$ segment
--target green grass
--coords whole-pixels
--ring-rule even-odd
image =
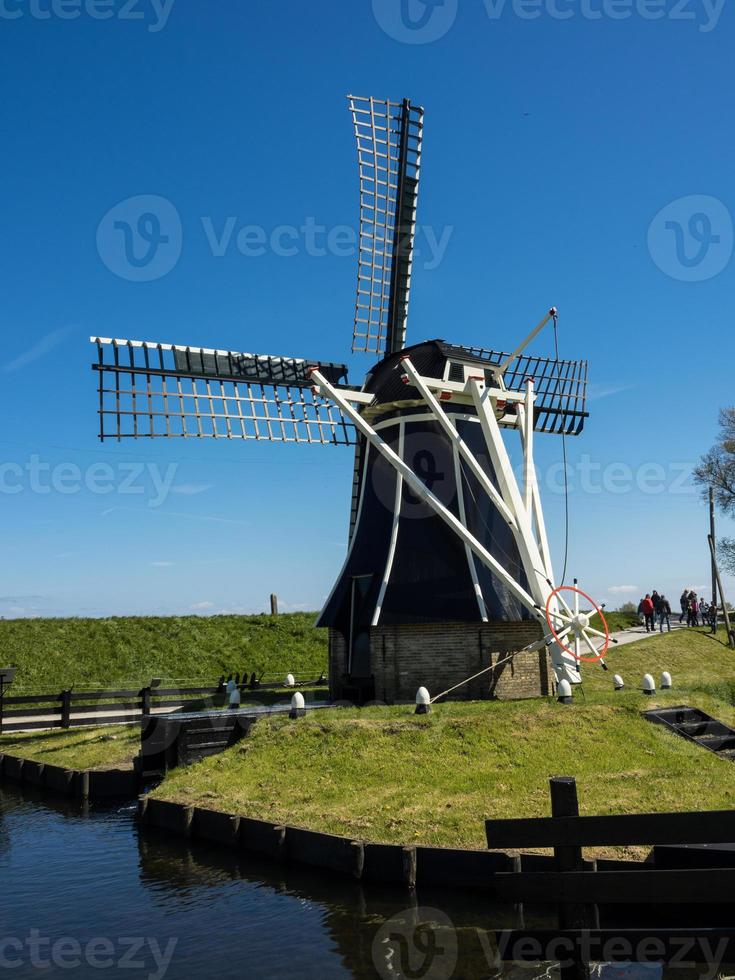
[[[72,769],[99,769],[130,768],[140,748],[140,726],[115,726],[110,727],[9,735],[0,738],[0,753]]]
[[[639,620],[637,615],[618,611],[609,611],[605,610],[604,613],[609,628],[611,632],[615,632],[627,629],[639,625]]]
[[[281,718],[259,721],[249,738],[224,754],[170,774],[154,796],[376,841],[484,847],[483,818],[490,816],[515,817],[548,814],[548,778],[554,775],[575,775],[584,814],[735,808],[735,766],[643,720],[640,712],[657,704],[692,703],[735,723],[732,693],[735,657],[721,642],[694,630],[648,640],[611,652],[609,674],[596,667],[586,667],[584,693],[577,691],[573,709],[548,701],[439,704],[428,717],[416,717],[410,707],[332,710],[294,722]],[[634,689],[645,671],[658,675],[662,668],[672,671],[676,689],[650,700]],[[623,673],[629,689],[616,695],[612,688],[613,671]],[[607,853],[640,853],[619,848]]]
[[[4,620],[0,622],[0,647],[3,661],[19,668],[12,694],[55,692],[72,685],[78,688],[141,687],[157,676],[167,683],[203,681],[213,684],[222,673],[241,672],[264,674],[266,680],[282,680],[289,671],[299,679],[313,679],[327,668],[327,631],[314,629],[315,614],[300,613],[278,616],[233,616],[150,618]]]

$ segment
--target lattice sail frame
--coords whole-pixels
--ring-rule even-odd
[[[366,97],[348,96],[357,143],[360,190],[360,223],[358,257],[358,279],[352,350],[376,354],[391,353],[405,348],[407,322],[416,231],[417,202],[421,167],[424,110],[407,100],[400,103]]]
[[[92,337],[98,351],[98,362],[92,366],[99,372],[99,399],[100,439],[157,438],[214,438],[342,445],[354,445],[356,438],[354,428],[331,401],[325,400],[312,389],[308,371],[317,363],[295,358],[276,357],[145,342]],[[321,366],[338,386],[348,373],[345,365],[330,364]]]
[[[517,357],[503,376],[504,385],[510,392],[523,392],[528,381],[533,381],[535,394],[534,428],[536,432],[576,436],[580,434],[589,415],[587,409],[588,361],[556,360],[556,359],[523,354]],[[450,359],[474,361],[482,361],[487,381],[492,382],[494,369],[507,361],[509,354],[477,347],[467,347],[442,343],[442,350]]]

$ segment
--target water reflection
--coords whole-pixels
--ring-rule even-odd
[[[479,893],[422,889],[415,895],[242,856],[225,849],[197,843],[189,846],[164,833],[137,827],[132,807],[101,808],[63,800],[43,802],[33,789],[0,787],[0,970],[20,978],[57,973],[72,977],[96,977],[125,967],[127,975],[163,979],[224,977],[273,978],[397,978],[407,976],[437,980],[507,977],[522,980],[559,975],[550,965],[500,967],[495,960],[495,930],[525,925],[520,911],[512,906],[494,906]],[[551,910],[525,908],[525,924],[528,928],[553,928],[556,916]],[[630,974],[615,966],[610,976],[658,979],[662,971],[636,967]],[[63,963],[51,954],[63,940],[67,958]],[[681,980],[698,974],[680,969],[666,972]],[[45,940],[42,950],[32,943]],[[130,941],[138,944],[131,956]]]

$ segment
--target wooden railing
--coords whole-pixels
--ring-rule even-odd
[[[501,942],[509,958],[518,959],[518,949],[537,949],[537,945],[565,942],[570,954],[561,971],[565,980],[575,980],[589,976],[589,949],[603,949],[607,942],[622,937],[651,940],[661,952],[657,962],[672,962],[675,951],[683,948],[676,938],[693,944],[727,940],[729,951],[735,951],[735,929],[688,929],[680,933],[673,929],[600,930],[599,905],[667,906],[686,910],[696,906],[735,905],[735,867],[661,870],[654,863],[605,861],[604,870],[598,870],[598,861],[584,859],[582,848],[640,845],[710,845],[735,843],[735,811],[598,816],[580,816],[575,779],[567,777],[550,780],[552,817],[525,819],[493,819],[485,821],[489,848],[553,848],[554,860],[550,870],[497,873],[493,879],[503,900],[557,905],[559,931],[516,931],[504,934]],[[636,959],[634,947],[627,959]],[[645,924],[636,916],[636,926]]]
[[[136,721],[146,715],[190,707],[220,707],[226,703],[226,679],[222,675],[215,685],[165,688],[151,684],[140,689],[107,690],[103,689],[78,691],[67,689],[58,693],[6,696],[0,700],[0,732],[18,732],[57,728],[68,728],[89,725],[112,724]],[[287,694],[289,689],[278,683],[261,683],[253,676],[240,678],[236,675],[236,684],[242,695],[272,694],[280,690]],[[313,687],[324,682],[324,677],[319,679],[299,682],[299,688]]]

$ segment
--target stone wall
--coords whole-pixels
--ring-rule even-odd
[[[433,696],[541,638],[540,625],[530,622],[513,623],[482,623],[422,624],[372,628],[372,665],[375,682],[375,699],[388,702],[412,701],[419,687],[426,686]],[[546,649],[536,653],[522,653],[496,671],[488,673],[457,690],[449,698],[458,700],[475,700],[496,698],[506,700],[543,696],[553,693],[553,674]],[[342,681],[346,665],[346,644],[342,635],[330,629],[330,686],[333,696],[340,697]]]

